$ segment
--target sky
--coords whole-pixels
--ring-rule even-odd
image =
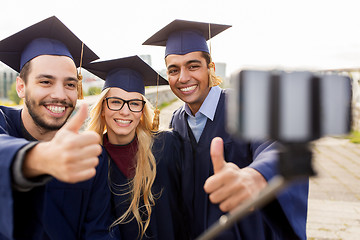
[[[209,0],[205,1],[195,0],[176,1],[166,0],[157,1],[115,0],[72,0],[52,1],[34,0],[30,1],[4,0],[0,4],[0,39],[5,38],[19,31],[48,17],[55,15],[88,46],[104,60],[136,55],[151,54],[153,67],[158,71],[164,68],[164,47],[145,46],[141,44],[153,34],[175,19],[179,19],[232,25],[231,28],[216,36],[211,41],[212,58],[214,62],[222,62],[227,64],[226,74],[230,75],[240,69],[247,68],[269,68],[310,70],[344,68],[360,68],[360,10],[356,0],[304,0],[300,1],[286,0]]]

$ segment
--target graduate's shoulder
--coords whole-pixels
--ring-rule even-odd
[[[21,109],[12,107],[8,107],[6,106],[0,105],[0,116],[1,118],[12,119],[16,118],[17,120],[20,117]]]
[[[167,130],[162,130],[155,133],[154,134],[154,142],[163,142],[169,144],[175,144],[179,143],[180,140],[181,142],[181,138],[179,134],[179,133],[171,129]]]

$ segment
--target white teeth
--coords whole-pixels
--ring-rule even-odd
[[[194,90],[196,87],[196,85],[193,85],[195,86],[191,86],[186,88],[181,88],[180,91],[185,92]]]
[[[65,107],[61,106],[47,106],[46,108],[52,112],[55,113],[61,113],[65,111]]]
[[[117,122],[123,124],[129,124],[132,122],[129,120],[114,120]]]

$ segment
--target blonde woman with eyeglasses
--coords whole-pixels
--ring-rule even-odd
[[[88,64],[85,68],[96,75],[105,80],[104,88],[97,101],[91,111],[91,118],[88,129],[96,132],[102,136],[102,145],[104,149],[102,156],[109,159],[109,183],[112,193],[113,212],[116,218],[111,227],[120,239],[186,239],[186,225],[183,218],[180,174],[182,145],[179,137],[170,131],[153,131],[152,126],[153,113],[151,103],[144,97],[145,85],[167,84],[166,80],[160,77],[157,82],[158,74],[137,56]]]

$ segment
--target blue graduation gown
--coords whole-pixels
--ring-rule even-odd
[[[182,145],[179,136],[172,132],[161,132],[156,135],[152,151],[157,163],[157,174],[152,189],[155,199],[155,204],[153,207],[149,226],[143,239],[161,239],[166,240],[177,239],[181,240],[186,239],[188,230],[183,218],[183,210],[181,198],[181,181],[180,177]],[[124,240],[128,239],[131,240],[139,238],[138,224],[134,218],[130,223],[116,225],[114,231]],[[112,160],[110,160],[110,175],[111,183],[121,186],[121,190],[115,191],[118,193],[126,193],[129,181]],[[121,216],[128,208],[131,199],[129,194],[121,195],[113,194],[113,210],[117,218]],[[104,152],[102,157],[108,158],[108,154]]]
[[[277,174],[277,167],[278,157],[273,143],[269,142],[262,142],[247,143],[235,140],[225,131],[225,100],[226,90],[222,90],[221,96],[215,114],[214,121],[208,120],[197,144],[187,123],[186,114],[182,107],[174,112],[171,125],[175,131],[179,132],[184,141],[185,157],[182,170],[182,189],[186,212],[190,222],[191,227],[192,237],[196,237],[218,220],[223,213],[216,204],[212,204],[209,199],[203,188],[205,182],[207,178],[213,175],[213,168],[210,156],[210,146],[211,140],[215,137],[221,137],[224,141],[224,152],[226,161],[232,162],[241,168],[249,166],[257,170],[264,176],[267,181]],[[254,212],[240,221],[232,228],[224,232],[218,239],[298,239],[306,239],[306,221],[307,211],[308,181],[294,185],[281,193],[278,198],[262,209]]]
[[[21,110],[0,106],[0,223],[0,239],[108,239],[109,235],[108,228],[111,223],[111,195],[107,183],[107,161],[100,161],[96,169],[97,173],[95,177],[89,180],[75,184],[68,184],[53,179],[44,186],[37,187],[27,192],[19,192],[12,189],[12,182],[11,165],[14,157],[21,148],[29,143],[23,136],[21,122]]]

